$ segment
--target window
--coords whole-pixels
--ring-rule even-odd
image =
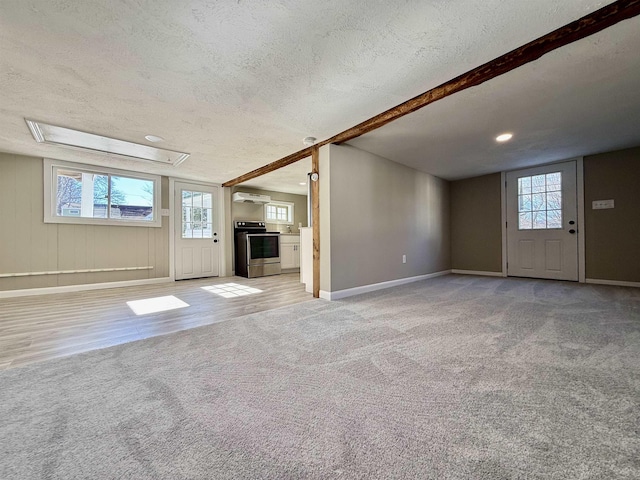
[[[78,223],[120,225],[161,226],[159,206],[160,190],[160,177],[50,160],[45,160],[45,223]]]
[[[287,202],[272,202],[265,205],[265,222],[283,224],[293,224],[294,212],[294,204]]]
[[[212,193],[187,190],[182,190],[182,238],[213,238],[213,230],[212,226],[213,218],[213,197]]]
[[[518,226],[520,230],[539,229],[551,229],[562,228],[562,172],[553,173],[522,177],[518,178],[518,207],[519,217]]]

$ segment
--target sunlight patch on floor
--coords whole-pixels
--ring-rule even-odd
[[[230,298],[249,295],[262,292],[262,290],[234,283],[227,283],[218,285],[201,287],[202,289],[220,296],[226,298]]]
[[[185,302],[172,295],[166,296],[126,302],[127,304],[136,315],[141,315],[171,310],[187,307],[190,305]]]

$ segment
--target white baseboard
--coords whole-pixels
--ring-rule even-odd
[[[465,270],[453,269],[452,268],[451,273],[455,274],[472,275],[487,276],[498,277],[502,277],[504,276],[502,272],[479,271]]]
[[[75,292],[111,288],[167,283],[174,281],[169,277],[163,277],[159,278],[134,280],[126,281],[109,282],[90,284],[86,284],[62,286],[27,289],[12,290],[0,291],[0,298],[6,298],[49,294]]]
[[[446,271],[437,272],[429,274],[404,278],[372,284],[352,288],[331,292],[320,290],[320,298],[327,300],[338,300],[343,298],[393,287],[427,279],[450,274],[452,270],[444,270]]]
[[[615,286],[636,287],[636,288],[640,287],[640,282],[617,281],[613,280],[596,279],[586,278],[585,282],[589,284],[593,284],[610,285]]]

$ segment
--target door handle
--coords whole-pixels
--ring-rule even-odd
[[[575,234],[576,232],[576,230],[574,229],[570,229],[569,232],[571,234]]]
[[[214,243],[218,243],[218,239],[214,239]]]

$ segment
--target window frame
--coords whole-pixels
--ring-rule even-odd
[[[44,167],[44,223],[71,224],[149,227],[157,228],[162,227],[161,196],[161,176],[130,171],[57,160],[45,158],[43,163]],[[152,206],[153,212],[153,221],[132,220],[127,218],[105,218],[83,217],[60,216],[56,214],[57,180],[57,171],[66,169],[76,171],[81,173],[123,177],[139,180],[152,181],[154,190]],[[110,204],[106,210],[110,211]]]
[[[554,171],[541,174],[531,175],[524,175],[517,178],[517,196],[518,224],[517,226],[519,231],[535,231],[558,230],[563,229],[562,223],[564,215],[564,206],[563,175],[563,171]],[[533,196],[543,194],[545,197],[545,209],[533,210],[533,203],[530,210],[521,210],[521,197],[527,196],[532,197],[529,202],[533,202]],[[544,191],[533,192],[533,178],[539,176],[545,177],[545,187]],[[552,227],[548,226],[548,212],[559,212],[560,216],[560,226]],[[548,194],[560,193],[560,208],[553,208],[549,209]],[[533,214],[542,212],[545,214],[545,227],[534,227]],[[560,184],[555,183],[551,185],[559,185],[560,189],[548,190],[549,186],[547,182],[548,177],[555,174],[560,175]],[[521,217],[522,213],[528,213],[532,214],[532,224],[530,228],[522,228]],[[529,178],[531,182],[529,189],[529,193],[521,193],[521,179]]]
[[[293,202],[277,201],[272,201],[265,204],[264,207],[264,219],[265,223],[270,223],[280,225],[294,225],[295,214],[294,209],[295,204]],[[286,207],[288,212],[288,220],[284,221],[269,219],[267,212],[268,206],[282,207]]]

